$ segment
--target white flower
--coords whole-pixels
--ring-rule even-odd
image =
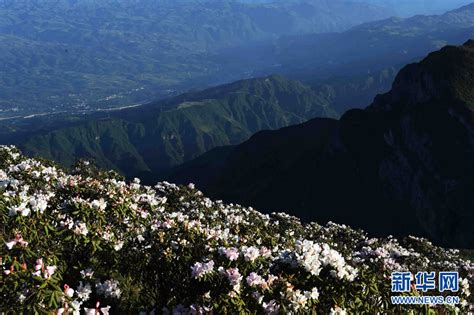
[[[9,178],[8,177],[7,173],[3,170],[0,169],[0,181],[5,181]]]
[[[46,267],[43,275],[44,275],[44,278],[49,279],[54,273],[56,271],[57,267],[53,265],[54,266],[48,266]]]
[[[81,273],[82,278],[92,278],[92,277],[94,273],[94,271],[90,268],[86,268],[88,269],[81,270],[80,275]]]
[[[101,211],[105,210],[107,206],[107,202],[102,198],[98,199],[100,200],[94,200],[91,202],[91,206],[93,209],[97,209],[97,210]]]
[[[346,315],[346,311],[343,309],[337,306],[335,308],[331,308],[330,313],[328,314],[333,315]]]
[[[335,250],[333,250],[326,244],[321,245],[312,241],[306,240],[301,241],[297,241],[295,245],[295,252],[296,262],[303,267],[309,272],[314,275],[318,275],[324,266],[328,266],[332,267],[331,274],[335,277],[341,279],[345,279],[350,281],[354,280],[357,275],[357,270],[354,268],[346,264],[345,260],[341,254]]]
[[[117,281],[113,280],[107,280],[103,282],[105,283],[97,283],[96,285],[97,293],[106,297],[119,298],[121,294],[121,291],[119,287],[119,283]]]
[[[5,243],[8,249],[11,250],[16,243],[17,243],[16,240],[12,240],[12,241]]]
[[[41,196],[34,196],[30,197],[29,203],[31,208],[34,212],[38,212],[43,213],[46,209],[48,205],[48,201],[47,201],[45,196],[39,195]]]
[[[30,212],[30,209],[26,207],[22,209],[21,210],[21,215],[24,216],[28,216]]]
[[[197,262],[191,267],[192,273],[192,277],[196,279],[200,278],[207,274],[212,273],[214,268],[214,261],[213,262],[212,260],[206,263],[204,263]]]
[[[311,299],[316,300],[318,299],[319,295],[319,293],[316,287],[312,289],[310,296]]]
[[[80,284],[76,291],[78,298],[82,300],[82,301],[86,301],[89,299],[90,295],[92,292],[91,285],[88,283],[87,282],[84,286],[82,281],[80,281]]]
[[[265,247],[261,247],[260,250],[260,256],[264,258],[267,258],[271,256],[272,255],[272,251],[269,249]]]
[[[13,206],[8,208],[9,212],[9,216],[15,216],[19,213],[23,216],[28,216],[30,212],[30,210],[31,209],[27,208],[27,204],[28,203],[24,202],[17,206]]]
[[[73,296],[75,291],[71,288],[67,288],[65,291],[65,293],[68,297],[72,297]]]
[[[77,301],[79,300],[75,300],[71,302],[71,307],[72,315],[80,315],[80,309],[83,302]]]
[[[81,235],[86,236],[88,233],[87,225],[83,222],[77,221],[74,226],[73,232],[77,235]]]
[[[111,306],[105,306],[107,307],[100,308],[100,312],[104,315],[108,315],[110,310]]]
[[[243,255],[245,260],[248,261],[252,262],[258,258],[260,254],[260,252],[258,248],[254,247],[248,247],[243,249]]]
[[[467,278],[459,278],[460,286],[463,294],[468,297],[471,295],[469,281]]]
[[[117,251],[121,250],[124,244],[124,242],[122,241],[118,241],[114,246],[114,250]]]

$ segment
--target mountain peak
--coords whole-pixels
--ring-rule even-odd
[[[430,54],[420,62],[408,65],[400,71],[393,84],[391,91],[386,94],[377,96],[371,109],[390,109],[394,106],[420,104],[432,102],[449,105],[445,102],[449,100],[451,106],[455,102],[473,111],[474,107],[474,40],[469,40],[464,45],[458,46],[446,46],[440,50]]]
[[[452,10],[446,13],[454,12],[465,11],[471,10],[474,10],[474,2],[469,4],[468,4],[456,9]]]
[[[469,49],[474,49],[474,41],[473,39],[469,39],[463,46]],[[474,2],[472,5],[474,9]]]

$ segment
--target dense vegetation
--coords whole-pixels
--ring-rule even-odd
[[[0,150],[0,215],[4,224],[0,233],[1,279],[0,312],[76,314],[83,310],[86,314],[135,314],[139,312],[186,314],[231,313],[254,313],[277,314],[289,313],[340,314],[365,312],[376,313],[403,313],[410,310],[427,313],[467,312],[472,302],[470,290],[473,284],[473,265],[463,258],[458,250],[447,250],[434,246],[426,240],[410,237],[399,241],[391,237],[377,239],[343,225],[301,224],[298,219],[284,214],[264,215],[252,209],[211,201],[191,185],[184,187],[162,182],[153,187],[139,185],[139,179],[127,183],[113,172],[99,172],[85,162],[78,164],[71,173],[66,173],[50,163],[24,158],[15,148],[2,146]],[[461,298],[459,305],[396,306],[390,303],[391,271],[410,271],[415,273],[421,270],[440,271],[459,271],[459,291],[455,294]],[[417,297],[424,293],[414,289],[410,294]]]
[[[220,50],[261,41],[271,41],[283,35],[341,31],[361,23],[387,17],[389,13],[380,8],[364,4],[349,3],[343,0],[325,1],[280,2],[269,4],[246,4],[231,0],[181,1],[123,1],[28,0],[24,1],[0,1],[0,52],[2,76],[0,80],[0,115],[5,116],[43,112],[75,111],[149,101],[195,86],[202,88],[211,84],[224,83],[250,76],[259,64],[271,64],[273,58],[257,47],[253,48],[254,57],[247,61],[231,62],[220,56]],[[228,57],[238,59],[240,54],[234,53]]]
[[[193,182],[211,197],[274,211],[284,210],[307,220],[327,221],[332,220],[363,228],[372,233],[404,235],[408,234],[427,235],[441,244],[474,248],[473,212],[474,168],[474,43],[471,41],[460,47],[449,46],[431,54],[421,62],[406,66],[398,75],[390,92],[376,98],[375,103],[365,110],[350,110],[339,121],[330,119],[314,119],[304,124],[275,131],[260,132],[241,145],[216,149],[175,169],[170,178],[173,182]]]

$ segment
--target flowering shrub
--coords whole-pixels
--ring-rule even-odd
[[[471,302],[469,289],[473,281],[472,264],[461,257],[459,251],[442,249],[425,240],[412,237],[399,241],[391,237],[378,239],[370,238],[363,232],[341,225],[302,224],[298,219],[284,214],[265,215],[249,208],[209,200],[192,186],[182,187],[162,182],[153,187],[141,186],[138,179],[126,184],[116,173],[99,171],[82,161],[68,174],[48,162],[25,158],[13,147],[0,147],[0,205],[2,221],[1,240],[1,282],[0,311],[51,313],[97,314],[150,312],[184,314],[225,313],[312,313],[324,314],[405,312],[410,308],[421,311],[430,306],[395,306],[390,303],[390,276],[392,271],[433,271],[456,270],[461,275],[460,306],[431,306],[433,311],[466,312]]]

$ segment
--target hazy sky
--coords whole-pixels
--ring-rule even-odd
[[[398,14],[404,16],[408,16],[418,14],[439,14],[474,2],[474,0],[355,0],[353,1],[369,3],[389,7],[393,10]]]

